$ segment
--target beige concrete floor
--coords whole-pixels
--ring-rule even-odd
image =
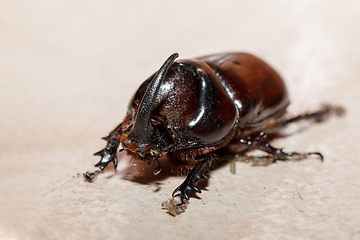
[[[43,1],[5,1],[0,3],[0,159],[1,163],[0,188],[0,239],[305,239],[360,239],[360,195],[359,122],[360,80],[360,0],[337,1],[333,0],[315,1],[167,1],[163,0],[143,1]],[[177,51],[182,59],[226,51],[247,51],[264,58],[278,70],[287,82],[292,102],[289,111],[294,114],[310,109],[315,109],[323,103],[342,104],[348,111],[344,118],[333,118],[308,130],[274,142],[274,146],[283,147],[289,151],[322,151],[326,161],[311,160],[273,164],[267,167],[254,167],[240,162],[236,162],[237,174],[230,174],[228,164],[213,171],[205,191],[191,201],[186,212],[174,218],[161,210],[160,205],[182,181],[183,177],[160,177],[147,185],[123,180],[128,159],[122,155],[119,172],[108,171],[91,184],[85,182],[76,174],[95,169],[93,165],[99,160],[91,155],[105,146],[101,138],[122,120],[130,97],[140,84],[157,69],[168,55]]]

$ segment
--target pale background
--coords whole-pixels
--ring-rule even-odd
[[[360,239],[360,153],[359,149],[360,51],[360,0],[236,1],[189,0],[175,1],[158,0],[146,1],[82,1],[78,0],[48,1],[43,0],[25,1],[2,0],[0,4],[0,170],[0,239],[256,239]],[[140,84],[157,69],[168,56],[176,50],[182,59],[226,51],[246,51],[260,56],[276,68],[286,80],[292,101],[289,111],[294,114],[318,107],[323,103],[341,104],[348,110],[345,117],[332,119],[293,136],[276,141],[274,145],[289,151],[322,151],[326,161],[309,160],[274,164],[268,167],[253,167],[248,164],[236,162],[237,174],[230,174],[228,164],[212,172],[207,187],[199,197],[192,199],[186,212],[174,218],[161,210],[160,205],[182,181],[183,177],[167,177],[145,185],[122,179],[121,173],[128,160],[123,156],[119,172],[115,176],[111,170],[99,177],[95,183],[86,183],[76,174],[95,169],[93,165],[99,160],[91,155],[105,146],[105,141],[99,140],[122,120],[130,97]]]

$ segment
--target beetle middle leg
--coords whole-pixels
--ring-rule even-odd
[[[301,153],[295,152],[284,152],[282,148],[277,148],[273,147],[270,143],[273,139],[277,137],[276,133],[274,134],[263,131],[264,132],[256,132],[246,137],[241,138],[236,140],[231,143],[227,149],[232,155],[244,153],[249,151],[255,149],[268,153],[270,155],[260,156],[247,156],[243,157],[248,161],[252,161],[253,165],[262,166],[266,166],[279,160],[281,161],[294,160],[300,160],[305,159],[311,155],[316,155],[319,159],[323,160],[322,154],[318,152]]]
[[[213,154],[209,154],[198,160],[197,161],[195,165],[182,184],[180,185],[173,191],[172,196],[174,196],[176,192],[180,191],[180,196],[183,203],[185,203],[187,199],[188,201],[189,199],[189,194],[190,190],[192,190],[196,192],[201,193],[201,191],[198,187],[197,184],[200,179],[203,178],[207,179],[208,177],[205,175],[209,173],[212,162],[214,156]]]
[[[262,141],[259,139],[251,140],[247,139],[247,140],[242,139],[241,138],[240,143],[247,145],[251,148],[257,149],[270,154],[270,156],[257,157],[255,156],[247,156],[248,159],[253,161],[256,165],[267,165],[277,161],[278,160],[284,161],[289,160],[299,160],[306,159],[309,155],[314,155],[318,157],[323,161],[323,157],[321,153],[317,152],[300,153],[296,152],[285,152],[280,148],[276,148],[272,146],[268,142]]]
[[[238,152],[243,152],[252,149],[257,149],[265,152],[270,154],[270,155],[258,157],[259,156],[246,156],[246,159],[252,161],[254,165],[268,165],[279,160],[298,160],[305,159],[311,155],[314,155],[318,157],[323,160],[322,154],[318,152],[301,153],[295,152],[285,152],[281,149],[275,148],[271,146],[269,142],[276,138],[285,136],[280,130],[290,124],[304,120],[307,121],[321,122],[327,119],[331,115],[335,115],[340,116],[344,114],[344,109],[338,106],[324,105],[322,108],[316,111],[302,114],[291,118],[285,119],[280,119],[274,122],[269,126],[261,132],[256,132],[245,138],[241,139],[234,143],[236,149],[238,149]]]

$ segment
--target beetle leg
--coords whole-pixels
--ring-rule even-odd
[[[94,154],[95,155],[101,156],[101,160],[94,166],[97,167],[104,167],[104,168],[111,162],[115,163],[114,164],[115,169],[117,168],[118,160],[117,161],[116,151],[117,147],[113,150],[107,147],[106,148]]]
[[[90,172],[88,171],[84,173],[83,174],[85,181],[86,181],[90,182],[94,180],[94,179],[99,173],[105,169],[105,167],[101,166],[99,169],[94,172]]]
[[[304,120],[319,122],[323,121],[333,114],[339,116],[343,115],[345,110],[339,106],[324,105],[320,110],[313,112],[303,114],[292,118],[279,120],[273,125],[269,128],[260,133],[256,133],[244,139],[240,139],[237,148],[243,151],[253,148],[269,153],[272,156],[265,156],[261,157],[253,156],[247,156],[247,160],[251,161],[256,165],[267,165],[278,160],[298,160],[305,159],[311,155],[316,155],[323,162],[323,157],[321,153],[317,152],[302,153],[294,152],[287,153],[280,149],[272,147],[268,142],[277,137],[278,137],[278,129],[286,126],[291,123],[298,122]]]
[[[317,155],[322,161],[323,159],[323,158],[321,154],[316,152],[307,153],[303,154],[297,153],[296,152],[292,154],[294,155],[288,156],[286,159],[282,158],[278,158],[274,155],[256,156],[245,156],[247,155],[240,157],[246,162],[251,162],[253,166],[267,166],[271,164],[276,162],[278,160],[284,161],[291,160],[301,160],[305,159],[310,155]]]
[[[296,122],[303,120],[312,120],[316,122],[321,122],[325,120],[332,114],[334,114],[338,116],[342,116],[345,112],[344,108],[340,106],[325,105],[319,110],[314,112],[302,114],[298,116],[288,119],[282,119],[278,121],[274,127],[280,127],[285,126],[291,123]]]
[[[94,154],[95,155],[97,155],[101,156],[101,160],[94,166],[100,168],[94,172],[91,172],[87,171],[87,172],[83,174],[85,181],[91,182],[92,181],[93,181],[96,176],[105,169],[107,165],[111,162],[115,163],[114,164],[115,169],[116,169],[118,162],[118,160],[116,154],[116,150],[115,148],[115,152],[107,152],[107,150],[106,148],[102,150]]]
[[[107,140],[107,144],[105,148],[99,151],[94,154],[96,156],[100,156],[101,158],[99,162],[94,166],[100,168],[94,172],[91,172],[87,171],[87,172],[83,174],[85,181],[91,182],[99,173],[105,169],[110,162],[114,162],[113,163],[116,170],[118,164],[118,160],[116,155],[118,147],[120,143],[121,130],[122,124],[119,125],[119,126],[112,131],[108,136],[101,139]],[[122,151],[123,149],[119,150]]]
[[[323,161],[323,157],[321,153],[317,152],[302,153],[292,152],[289,153],[285,152],[280,148],[275,148],[268,143],[260,140],[241,139],[240,142],[241,143],[257,149],[268,153],[272,155],[274,157],[271,161],[275,162],[277,160],[283,160],[281,161],[290,160],[299,160],[307,158],[310,155],[316,155],[321,159],[319,160]]]
[[[209,155],[207,155],[202,159],[197,161],[194,167],[188,175],[184,182],[180,185],[173,191],[172,196],[174,197],[175,193],[179,191],[180,191],[180,196],[183,203],[185,203],[188,199],[189,201],[189,194],[190,190],[192,190],[196,192],[201,193],[201,191],[198,187],[197,185],[198,181],[202,178],[208,179],[209,178],[205,175],[209,173],[212,162],[213,156]]]
[[[156,168],[153,173],[155,175],[157,175],[161,172],[162,168],[162,167],[158,159],[159,158],[155,158],[156,166]]]

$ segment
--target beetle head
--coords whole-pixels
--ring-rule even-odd
[[[178,54],[174,53],[167,59],[159,70],[154,76],[149,85],[143,97],[138,109],[131,129],[122,135],[121,142],[123,148],[137,154],[141,157],[153,156],[157,159],[162,154],[168,153],[174,144],[160,119],[151,118],[151,111],[157,94],[160,88],[164,78],[170,67],[178,56]]]

